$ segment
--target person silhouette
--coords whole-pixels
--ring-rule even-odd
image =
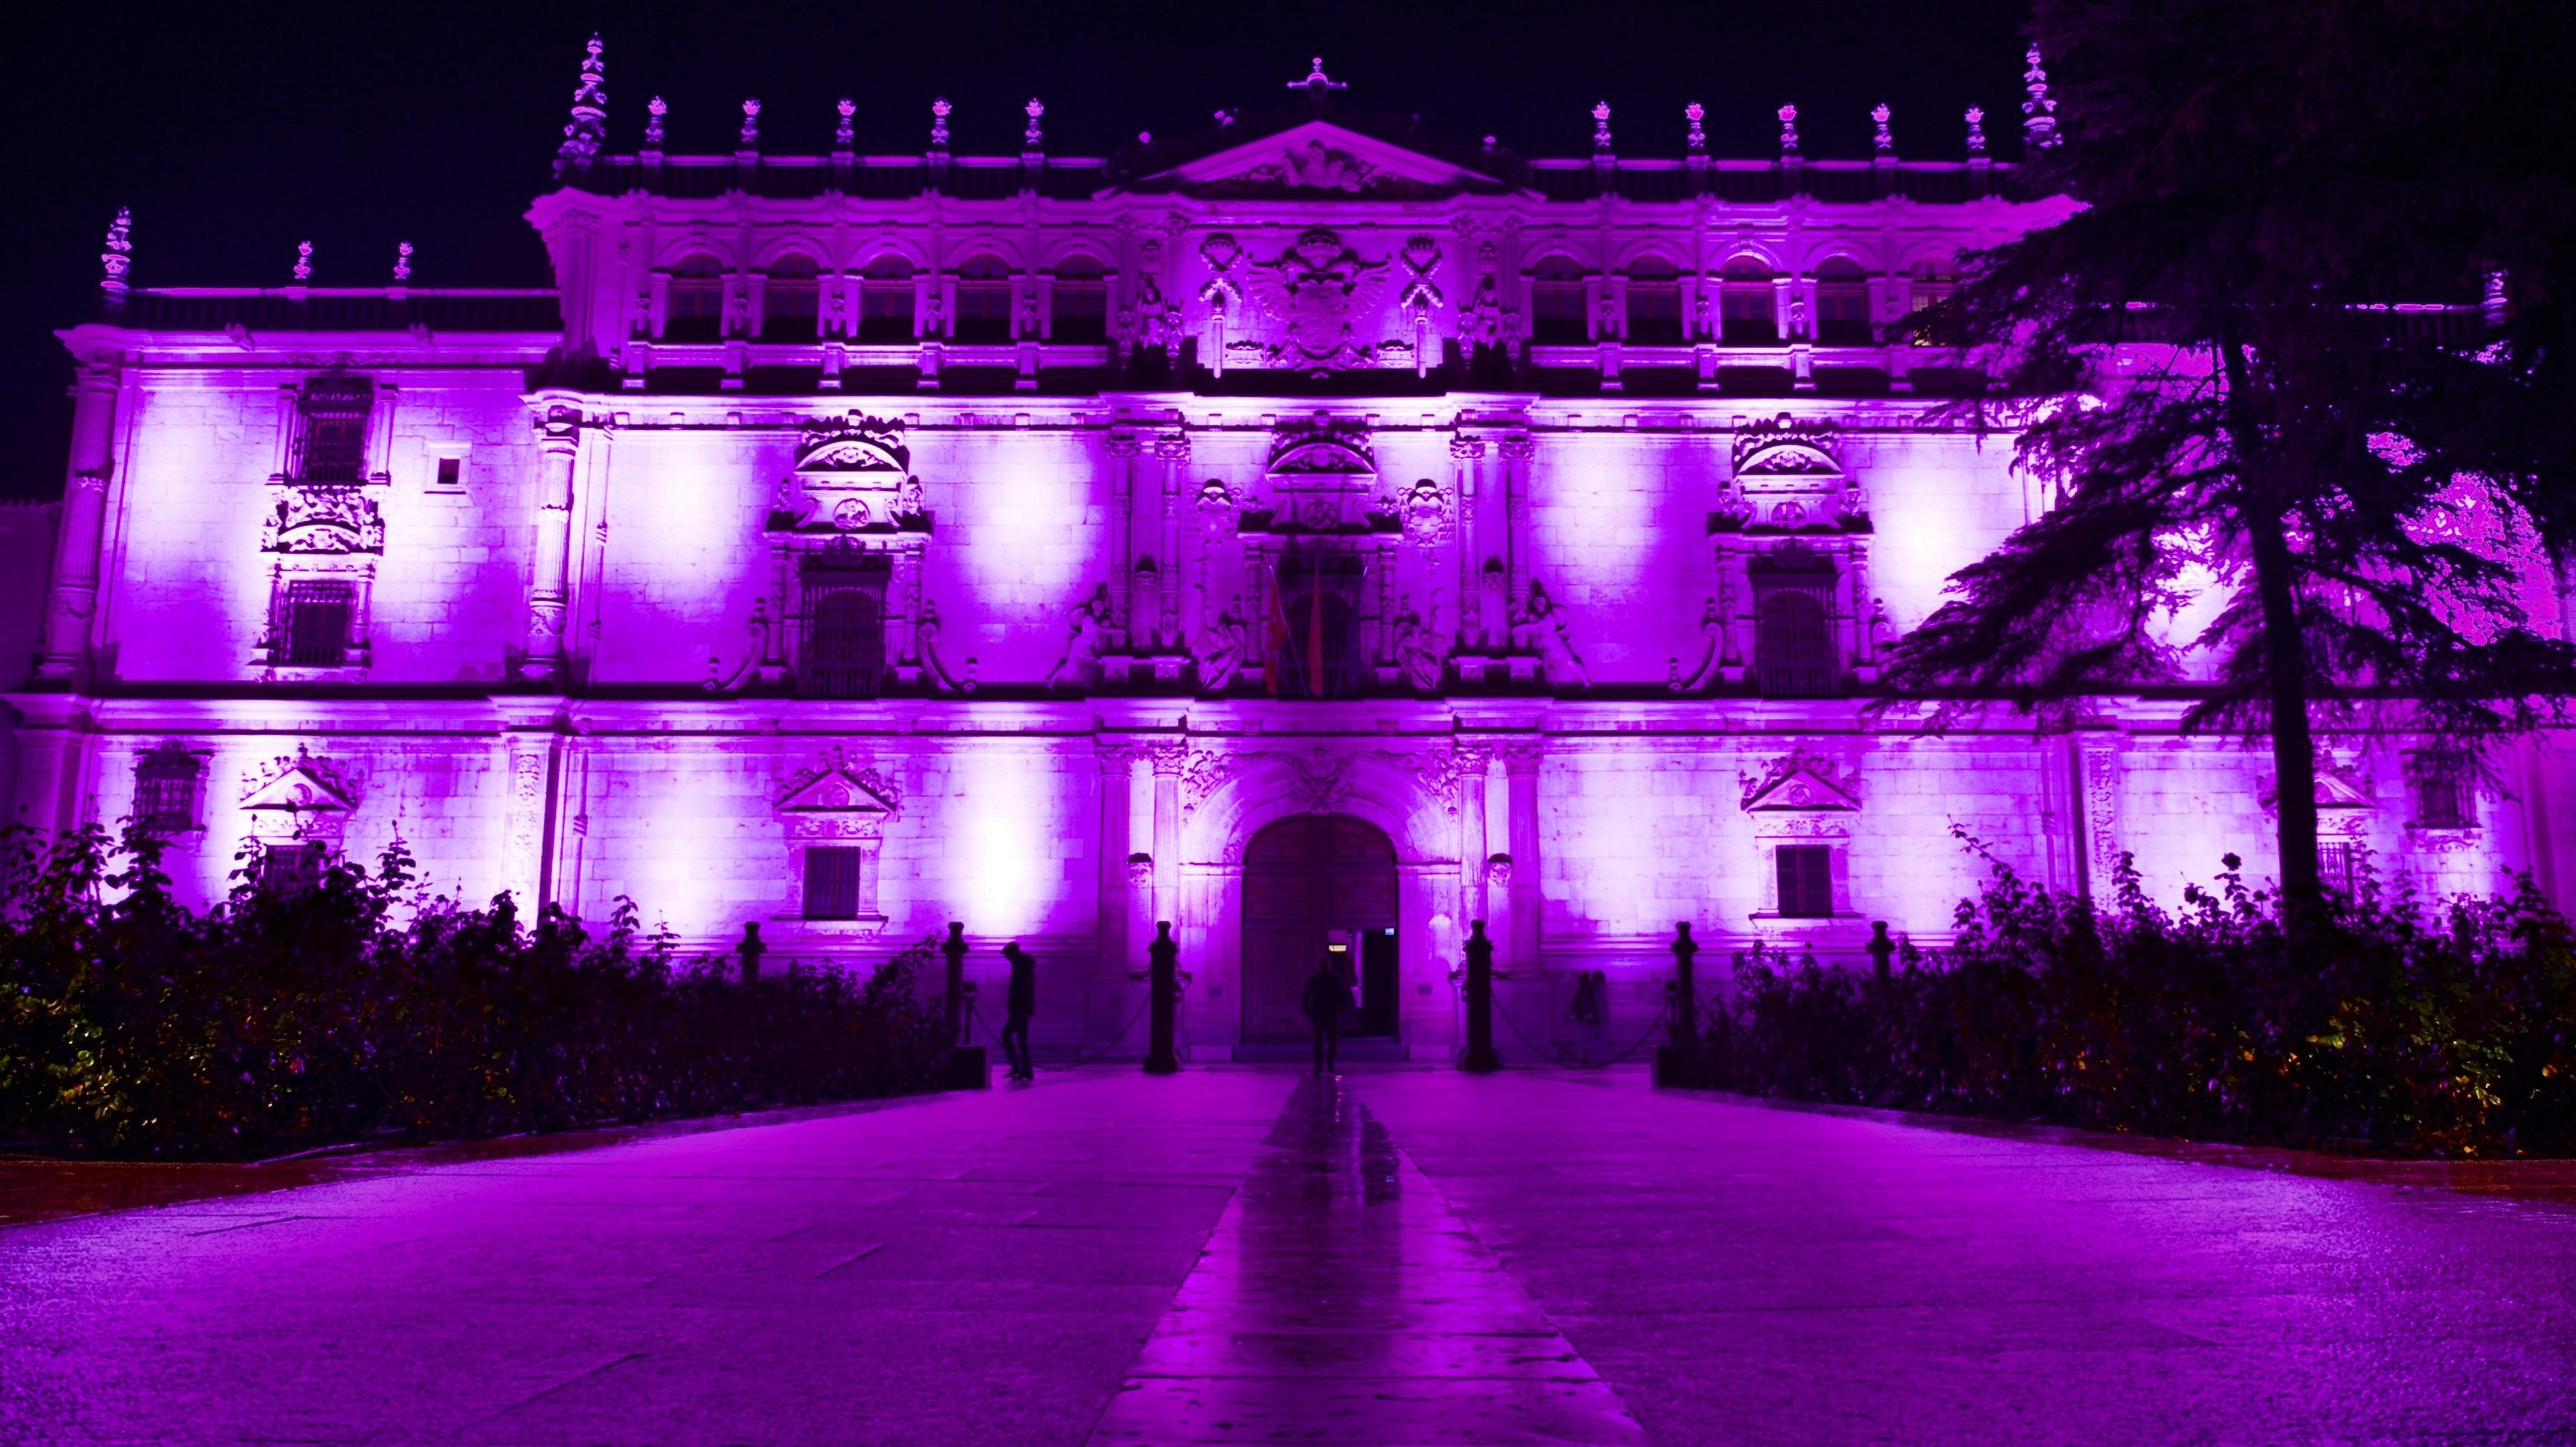
[[[1001,952],[1010,965],[1006,996],[1005,1022],[999,1035],[1009,1067],[1008,1078],[1033,1081],[1034,1071],[1028,1040],[1028,1029],[1035,1007],[1034,959],[1014,940],[1005,946]]]
[[[1314,1072],[1320,1076],[1337,1068],[1338,1039],[1342,1013],[1353,1006],[1352,991],[1328,952],[1320,961],[1316,972],[1306,983],[1301,998],[1301,1008],[1310,1020],[1313,1030]]]
[[[1578,1027],[1578,1062],[1587,1066],[1601,1064],[1601,1040],[1606,991],[1606,975],[1598,970],[1577,973],[1569,1015]]]

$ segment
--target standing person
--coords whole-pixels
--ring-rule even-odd
[[[1006,1000],[1006,1017],[1000,1036],[1009,1068],[1009,1079],[1033,1080],[1034,1073],[1028,1040],[1028,1028],[1035,1009],[1034,959],[1014,940],[1001,951],[1010,966]]]
[[[1598,1064],[1601,1011],[1601,975],[1597,972],[1578,972],[1568,1017],[1578,1026],[1577,1056],[1579,1063],[1589,1066]]]
[[[1353,1006],[1352,990],[1336,968],[1332,957],[1328,952],[1304,988],[1300,1005],[1313,1026],[1314,1072],[1319,1076],[1337,1068],[1338,1038],[1342,1013]]]

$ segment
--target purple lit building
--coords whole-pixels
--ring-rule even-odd
[[[284,875],[404,838],[439,886],[604,916],[621,894],[705,949],[759,921],[773,960],[869,960],[959,918],[979,947],[1018,937],[1041,958],[1040,1041],[1104,1045],[1133,1021],[1153,921],[1173,920],[1191,978],[1182,1036],[1204,1058],[1298,1034],[1297,989],[1328,944],[1351,951],[1370,1028],[1418,1055],[1453,1045],[1460,944],[1472,919],[1498,940],[1506,1054],[1561,1030],[1569,973],[1607,970],[1616,1031],[1655,1013],[1677,919],[1717,952],[1759,936],[1850,959],[1876,919],[1936,941],[1980,869],[1949,837],[1954,822],[2055,886],[2101,891],[2124,850],[2167,898],[2231,850],[2270,873],[2265,754],[2176,730],[2182,702],[2138,697],[2041,725],[2003,715],[1933,738],[1862,714],[1883,648],[1935,608],[1947,576],[2034,515],[2043,489],[1954,411],[1963,358],[1883,336],[1949,285],[1959,256],[2065,214],[1988,156],[1975,112],[1943,161],[1902,158],[1883,111],[1873,159],[1804,159],[1787,109],[1778,157],[1709,157],[1696,107],[1618,145],[1602,106],[1591,156],[1538,161],[1340,122],[1318,65],[1312,121],[1101,161],[1048,154],[1035,100],[1019,155],[950,155],[942,102],[922,154],[882,156],[830,154],[770,155],[749,102],[730,152],[666,153],[660,101],[616,153],[594,46],[549,192],[530,206],[558,285],[532,292],[331,286],[129,289],[119,229],[97,320],[64,332],[80,380],[66,500],[0,516],[15,595],[50,577],[31,680],[16,693],[2,803],[41,828],[140,816],[168,833],[181,889],[210,900],[238,867]],[[2361,863],[2426,890],[2489,889],[2524,868],[2560,892],[2550,811],[2568,796],[2542,741],[2513,745],[2481,788],[2396,740],[2336,739],[2323,792],[2330,872]]]

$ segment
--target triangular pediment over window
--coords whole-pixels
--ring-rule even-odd
[[[777,808],[784,813],[888,816],[899,806],[893,787],[872,769],[852,769],[845,766],[833,766],[817,770],[791,784]]]
[[[1861,804],[1852,789],[1830,765],[1814,765],[1793,761],[1783,766],[1775,766],[1760,782],[1750,788],[1741,805],[1747,812],[1822,811],[1857,811]]]
[[[1325,120],[1314,120],[1204,156],[1139,180],[1132,189],[1150,191],[1175,190],[1210,196],[1294,196],[1328,199],[1339,195],[1352,198],[1415,197],[1504,189],[1496,179],[1446,160],[1372,137]]]

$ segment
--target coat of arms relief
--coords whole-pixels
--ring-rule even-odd
[[[1265,347],[1264,360],[1271,367],[1319,373],[1376,364],[1378,348],[1372,325],[1390,282],[1391,261],[1366,259],[1330,227],[1311,226],[1273,260],[1248,262],[1244,281],[1254,301],[1281,328],[1277,340]]]

